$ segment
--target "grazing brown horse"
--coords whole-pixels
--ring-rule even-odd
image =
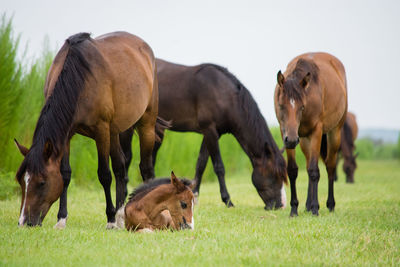
[[[194,196],[191,190],[192,186],[191,181],[184,179],[178,179],[172,171],[170,179],[155,179],[136,188],[131,194],[128,202],[125,207],[125,225],[127,230],[149,232],[156,230],[171,229],[177,230],[186,229],[194,229],[194,220],[193,216],[194,200]]]
[[[342,129],[341,138],[341,143],[340,147],[339,152],[344,158],[343,169],[346,175],[346,183],[354,183],[354,172],[357,167],[356,160],[357,154],[354,154],[355,146],[355,140],[358,134],[358,128],[355,115],[348,111],[345,122]],[[337,181],[337,172],[334,180]],[[339,161],[339,156],[337,159],[337,164]]]
[[[219,182],[222,201],[229,207],[233,205],[225,183],[225,172],[218,143],[220,136],[226,133],[232,133],[236,138],[251,161],[253,168],[252,181],[264,203],[266,209],[279,208],[283,205],[281,197],[285,195],[283,184],[286,180],[286,167],[284,159],[280,152],[256,103],[250,93],[238,79],[226,69],[212,64],[204,64],[190,67],[171,63],[158,59],[157,63],[160,99],[159,104],[159,116],[172,122],[170,130],[183,132],[190,131],[199,133],[203,135],[203,139],[197,163],[195,176],[196,186],[194,190],[195,196],[199,193],[201,179],[210,155]],[[157,151],[162,143],[156,143],[153,157],[155,161]],[[129,164],[130,145],[123,145],[129,153],[125,153]],[[122,143],[130,144],[129,137]],[[163,135],[162,128],[159,135]]]
[[[17,143],[20,150],[25,157],[16,175],[22,191],[22,198],[19,225],[40,225],[51,205],[60,197],[60,204],[57,227],[64,228],[67,216],[67,190],[71,175],[69,160],[70,139],[76,132],[95,140],[98,153],[98,177],[104,189],[106,201],[107,227],[114,227],[116,210],[112,201],[110,189],[112,178],[109,166],[109,157],[111,156],[113,170],[116,180],[116,209],[123,206],[127,193],[127,179],[124,155],[120,147],[119,134],[135,127],[139,133],[141,156],[140,169],[144,181],[154,177],[151,159],[155,136],[155,126],[158,109],[158,92],[155,60],[151,48],[140,38],[125,32],[114,32],[92,39],[88,33],[79,33],[68,38],[56,56],[49,70],[44,89],[46,101],[37,123],[33,138],[32,146],[29,150]]]
[[[327,206],[330,211],[334,210],[335,204],[333,187],[336,168],[336,157],[340,145],[341,129],[345,120],[347,111],[347,86],[345,70],[341,62],[332,55],[325,53],[307,53],[297,57],[290,62],[284,74],[278,72],[274,99],[276,115],[279,122],[282,135],[287,154],[287,168],[291,189],[291,216],[298,216],[298,202],[296,188],[296,180],[298,173],[298,167],[295,160],[295,147],[300,141],[300,146],[307,160],[307,169],[309,177],[308,195],[306,205],[307,211],[311,210],[313,215],[318,215],[319,208],[318,197],[318,184],[320,176],[318,165],[318,159],[321,154],[327,169],[329,184]]]

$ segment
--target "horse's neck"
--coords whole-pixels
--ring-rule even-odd
[[[258,134],[254,131],[253,131],[246,126],[241,127],[243,128],[239,128],[234,131],[233,134],[242,148],[249,158],[253,166],[257,163],[257,159],[261,158],[263,155],[263,150],[264,144],[262,144],[261,137],[259,133]]]

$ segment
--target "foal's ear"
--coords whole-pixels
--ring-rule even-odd
[[[285,80],[284,76],[281,72],[281,71],[280,69],[277,75],[277,81],[279,86],[282,87]]]
[[[14,142],[22,155],[25,157],[28,154],[29,150],[29,149],[24,146],[19,144],[18,142],[14,137]]]
[[[311,78],[311,74],[312,73],[308,72],[301,81],[300,84],[304,89],[308,89],[307,88],[310,82]]]
[[[185,190],[185,186],[175,175],[173,171],[171,173],[171,184],[173,184],[177,190],[178,192],[178,193],[183,191]]]

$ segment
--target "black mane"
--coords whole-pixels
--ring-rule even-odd
[[[259,154],[265,153],[265,147],[267,146],[269,150],[273,153],[275,160],[276,171],[280,173],[279,177],[286,177],[286,164],[269,130],[267,123],[261,113],[256,102],[246,87],[226,68],[213,64],[202,64],[200,69],[207,67],[212,67],[216,69],[226,76],[235,86],[237,90],[239,102],[239,107],[241,108],[240,113],[245,114],[242,118],[242,125],[239,127],[249,129],[252,134],[251,140],[252,144],[251,145],[255,150],[259,150]]]
[[[46,142],[51,143],[54,155],[59,155],[69,136],[79,96],[84,87],[85,82],[87,77],[91,72],[90,64],[85,57],[86,40],[91,40],[89,33],[79,33],[68,38],[59,53],[64,49],[68,49],[63,66],[55,85],[52,93],[47,100],[41,111],[34,133],[32,145],[22,164],[20,169],[17,174],[17,178],[21,176],[27,169],[34,174],[42,174],[44,167],[44,159],[43,155]]]
[[[159,186],[165,184],[170,184],[172,179],[168,178],[160,178],[158,179],[154,179],[147,183],[143,183],[134,189],[130,195],[129,196],[128,203],[132,202],[133,201],[137,201],[144,197],[147,194]],[[179,178],[182,183],[186,186],[190,186],[193,182],[185,178]]]

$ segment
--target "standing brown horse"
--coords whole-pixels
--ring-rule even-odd
[[[252,181],[264,203],[266,209],[279,208],[283,205],[281,197],[285,195],[283,184],[287,180],[285,161],[279,150],[257,105],[250,93],[238,79],[226,69],[212,64],[204,64],[190,67],[171,63],[157,59],[158,76],[160,97],[159,106],[159,116],[172,122],[170,130],[183,132],[192,131],[204,135],[197,163],[195,176],[196,186],[194,190],[195,195],[198,195],[202,176],[210,155],[219,182],[222,201],[229,207],[233,205],[225,183],[225,172],[218,143],[220,136],[226,133],[232,133],[236,138],[251,161],[253,168]],[[122,142],[129,165],[130,134]],[[162,143],[160,142],[155,145],[153,160],[155,160],[157,151]],[[162,129],[159,135],[163,134]]]
[[[194,200],[194,196],[191,190],[193,185],[191,181],[184,179],[178,179],[172,171],[170,179],[155,179],[136,188],[129,197],[129,200],[125,207],[125,226],[127,230],[138,231],[151,232],[155,230],[172,229],[176,230],[187,229],[194,229],[194,220],[193,216]]]
[[[354,183],[354,172],[357,167],[356,160],[357,154],[354,154],[355,146],[355,140],[358,134],[358,127],[356,122],[356,118],[354,114],[348,111],[345,122],[342,129],[341,138],[341,143],[340,147],[339,152],[344,158],[343,169],[346,175],[346,183]],[[337,172],[334,180],[337,181]],[[337,159],[337,164],[339,161],[339,156]]]
[[[341,129],[345,120],[347,111],[347,86],[345,70],[341,62],[332,55],[325,53],[307,53],[297,57],[290,62],[284,74],[278,72],[274,99],[276,115],[279,122],[282,135],[288,158],[287,168],[291,189],[291,216],[298,216],[298,202],[296,188],[296,180],[298,173],[298,167],[295,160],[295,147],[299,143],[307,161],[307,169],[309,177],[308,195],[306,205],[307,211],[311,210],[314,215],[318,215],[319,208],[318,197],[318,184],[320,176],[318,165],[318,161],[320,154],[324,160],[329,178],[329,184],[327,206],[330,211],[334,210],[335,204],[333,187],[336,168],[336,157],[340,145]]]
[[[92,39],[88,33],[79,33],[68,38],[56,56],[49,70],[44,90],[46,101],[37,123],[33,138],[32,146],[29,150],[17,143],[21,152],[25,157],[16,175],[16,179],[20,184],[22,192],[21,210],[19,222],[20,227],[26,224],[31,226],[41,224],[52,203],[60,197],[60,204],[57,227],[64,228],[67,216],[67,190],[71,175],[69,160],[70,139],[76,132],[95,140],[98,153],[98,176],[104,190],[106,200],[107,228],[115,227],[115,209],[112,201],[110,189],[112,178],[109,166],[109,157],[111,156],[113,170],[116,180],[116,209],[122,208],[127,192],[127,180],[124,155],[120,147],[119,134],[125,130],[136,128],[139,134],[141,155],[140,169],[144,181],[154,177],[151,159],[155,136],[155,126],[158,109],[158,92],[155,60],[151,48],[140,38],[125,32],[115,32]]]

